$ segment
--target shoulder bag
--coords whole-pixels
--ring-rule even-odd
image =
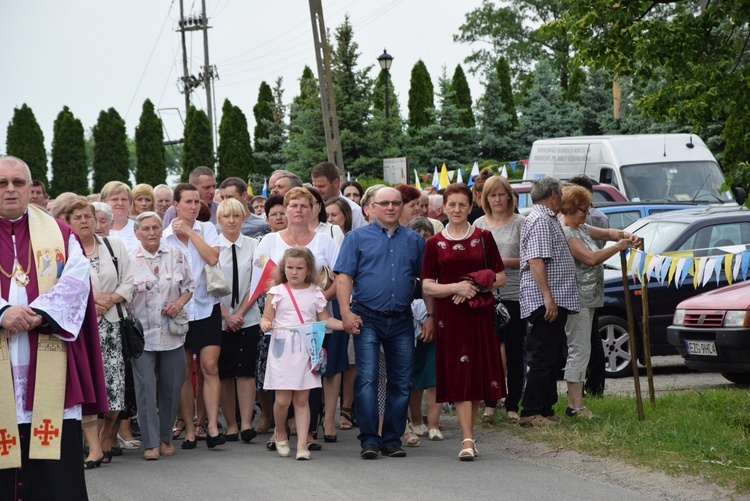
[[[125,360],[129,360],[133,358],[139,358],[144,351],[145,343],[145,339],[143,327],[139,319],[131,315],[124,316],[120,303],[116,303],[118,314],[120,318],[119,322],[123,356]],[[120,278],[118,260],[106,236],[103,240],[110,254],[115,267],[119,284]]]
[[[497,296],[496,297],[493,292],[495,306],[494,319],[494,325],[496,332],[504,328],[510,320],[510,315],[507,308]],[[484,237],[485,231],[483,229],[480,234],[480,240],[482,248],[485,269],[488,269]]]
[[[220,298],[228,295],[231,293],[231,289],[227,282],[223,272],[219,269],[217,265],[212,266],[207,263],[204,266],[206,281],[207,292],[212,295]],[[204,223],[201,221],[201,231],[202,233],[201,238],[205,239]]]

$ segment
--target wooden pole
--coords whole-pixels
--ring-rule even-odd
[[[632,303],[627,274],[627,262],[625,256],[625,252],[621,250],[620,256],[623,284],[623,290],[627,315],[628,329],[631,357],[631,363],[633,374],[636,397],[638,418],[640,421],[644,420],[644,415],[642,398],[638,371],[637,342],[635,335],[635,331],[634,318],[632,310]]]
[[[648,385],[649,387],[649,395],[652,408],[655,408],[655,395],[653,377],[653,370],[651,362],[650,335],[649,319],[648,282],[645,276],[642,276],[642,286],[641,290],[642,300],[642,319],[643,331],[642,331],[644,351],[644,356],[646,364]],[[644,251],[644,244],[642,240],[639,246],[639,250]],[[644,275],[646,270],[642,270]]]

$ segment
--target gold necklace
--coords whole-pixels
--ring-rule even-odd
[[[14,256],[14,260],[16,263],[15,269],[13,275],[4,270],[0,264],[0,272],[4,276],[9,279],[14,278],[18,286],[24,287],[29,284],[29,276],[32,260],[32,252],[31,243],[29,243],[28,248],[28,265],[26,270],[23,270],[20,264]]]
[[[300,245],[297,241],[292,235],[291,232],[287,232],[289,237],[295,245],[295,246],[304,247],[304,245]],[[309,236],[310,232],[310,230],[308,229],[304,236],[303,240],[307,238]]]

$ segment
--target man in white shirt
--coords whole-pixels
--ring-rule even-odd
[[[351,200],[343,196],[339,188],[340,182],[341,174],[337,166],[329,162],[322,162],[314,167],[311,174],[313,187],[316,189],[325,201],[337,197],[347,201],[352,210],[352,230],[367,224],[362,215],[362,211],[360,206]]]

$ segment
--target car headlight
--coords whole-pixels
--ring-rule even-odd
[[[684,325],[685,310],[683,309],[676,309],[675,312],[673,319],[673,325]]]
[[[746,318],[748,312],[745,310],[728,310],[725,315],[723,325],[726,327],[742,327],[746,326]]]

